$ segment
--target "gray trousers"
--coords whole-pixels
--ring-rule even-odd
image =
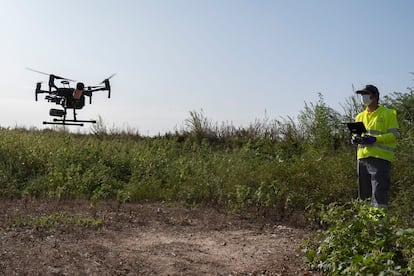
[[[382,159],[370,157],[368,158],[358,159],[358,165],[357,172],[358,170],[359,187],[358,191],[359,195],[359,199],[364,200],[371,198],[372,200],[372,205],[376,207],[387,207],[389,199],[388,193],[390,186],[391,162]]]

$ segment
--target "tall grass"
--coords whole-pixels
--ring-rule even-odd
[[[355,148],[348,143],[348,135],[342,124],[346,117],[328,107],[321,96],[316,104],[307,104],[296,120],[291,118],[276,120],[265,119],[256,121],[246,127],[236,127],[230,124],[215,125],[202,112],[192,111],[186,122],[186,129],[155,137],[143,137],[136,131],[108,131],[102,122],[89,134],[76,134],[63,131],[12,129],[0,129],[0,195],[4,197],[41,197],[58,199],[73,198],[85,198],[94,202],[106,199],[115,199],[121,202],[130,201],[176,201],[191,204],[201,204],[235,208],[254,207],[273,210],[282,216],[318,203],[345,202],[357,196]],[[393,173],[392,203],[412,213],[414,198],[412,163],[413,138],[410,126],[404,120],[403,142],[399,147]],[[389,103],[398,107],[399,98],[390,98]]]

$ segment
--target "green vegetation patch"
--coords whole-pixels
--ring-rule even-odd
[[[202,112],[192,111],[186,122],[186,129],[153,137],[145,137],[136,132],[111,131],[99,123],[93,134],[79,134],[53,130],[0,129],[0,196],[11,198],[41,198],[58,200],[73,199],[88,199],[93,206],[104,200],[115,200],[120,203],[144,201],[148,202],[177,202],[192,205],[206,205],[239,210],[247,208],[269,211],[283,218],[294,212],[302,212],[310,206],[335,202],[348,202],[357,196],[356,148],[349,143],[349,134],[343,122],[351,121],[362,108],[354,96],[344,106],[345,111],[342,115],[324,103],[323,97],[320,93],[317,103],[306,104],[297,118],[257,120],[246,127],[236,127],[230,124],[215,125]],[[385,105],[397,109],[401,130],[401,134],[392,171],[392,178],[390,210],[397,210],[409,222],[414,211],[414,170],[412,170],[414,146],[414,122],[412,112],[414,92],[404,94],[398,93],[382,99]]]
[[[412,275],[414,271],[414,228],[404,228],[401,219],[388,213],[387,209],[371,207],[367,202],[353,201],[345,205],[333,204],[323,207],[319,214],[322,224],[329,227],[325,230],[305,241],[304,246],[308,261],[309,269],[321,271],[330,275]]]
[[[75,226],[93,228],[97,228],[103,226],[103,221],[98,218],[91,218],[73,215],[71,215],[65,212],[53,212],[53,213],[39,217],[34,219],[33,226],[35,230],[51,230],[63,227],[71,226]]]

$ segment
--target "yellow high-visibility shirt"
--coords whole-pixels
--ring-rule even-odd
[[[399,124],[398,124],[396,111],[379,105],[375,111],[371,113],[366,109],[357,115],[355,119],[356,122],[363,122],[367,130],[367,134],[376,137],[376,143],[369,145],[358,145],[357,157],[358,159],[370,157],[373,157],[391,161],[395,160],[396,140],[399,134]]]

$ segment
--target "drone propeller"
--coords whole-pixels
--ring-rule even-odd
[[[104,84],[105,82],[109,80],[117,74],[115,73],[113,74],[101,82],[100,84]]]
[[[59,79],[73,82],[76,82],[76,80],[69,79],[64,77],[62,77],[55,75],[52,74],[52,77],[53,75],[55,79]]]
[[[46,73],[33,69],[27,67],[26,69],[34,72],[46,75],[50,76],[49,75],[51,74]]]
[[[29,68],[25,68],[28,70],[38,73],[43,74],[49,76],[53,76],[53,78],[58,79],[65,80],[73,82],[77,82],[74,80],[70,79],[56,75],[52,74],[50,74],[43,72],[33,69]]]

